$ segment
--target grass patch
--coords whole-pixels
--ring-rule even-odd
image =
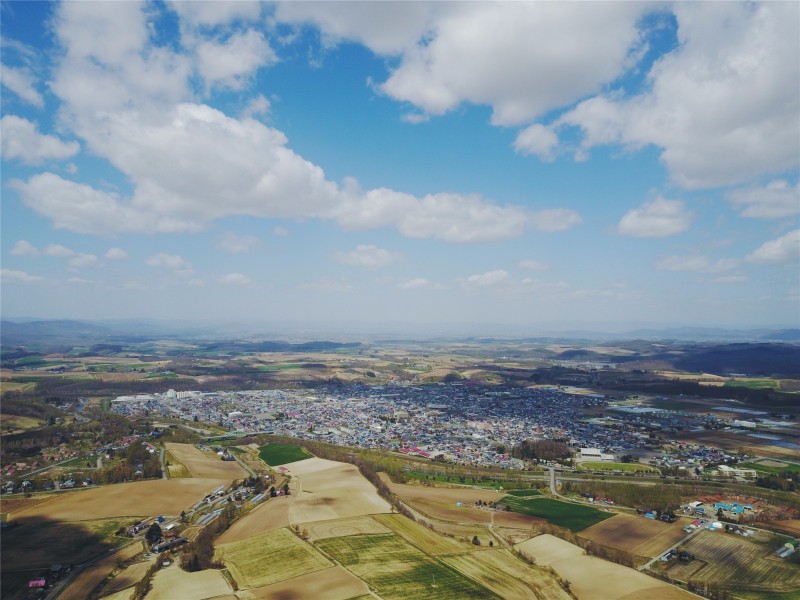
[[[301,446],[277,443],[271,443],[259,448],[259,457],[267,464],[271,466],[281,465],[300,461],[314,456]]]
[[[402,515],[387,514],[373,515],[373,519],[388,527],[407,541],[427,554],[433,555],[450,554],[474,550],[474,546],[465,545],[453,538],[445,537]]]
[[[580,531],[615,515],[601,511],[592,507],[569,503],[545,498],[525,500],[514,496],[507,496],[501,501],[508,505],[514,512],[543,518],[555,525],[569,529],[574,532]]]
[[[329,567],[331,563],[310,545],[302,541],[285,528],[255,536],[246,540],[221,545],[217,549],[219,556],[231,573],[240,588],[252,588],[266,585]]]
[[[762,389],[766,388],[771,389],[777,389],[781,386],[778,381],[771,379],[750,379],[746,380],[741,380],[727,381],[724,383],[724,387],[742,387],[750,389]]]
[[[427,555],[395,534],[373,534],[330,538],[318,541],[317,546],[375,589],[379,596],[387,600],[413,598],[425,598],[435,600],[460,600],[464,598],[499,598],[495,594],[450,567]]]
[[[525,490],[511,490],[507,492],[509,495],[517,497],[523,497],[539,496],[541,495],[541,491],[537,489],[529,489]]]
[[[782,466],[770,466],[752,462],[738,464],[737,468],[749,469],[772,474],[779,474],[788,471],[792,473],[800,473],[800,464],[790,463],[786,463]]]
[[[445,483],[460,484],[481,487],[489,489],[493,489],[502,488],[504,485],[508,485],[508,481],[486,478],[479,478],[463,475],[458,475],[435,473],[428,473],[411,470],[403,472],[403,476],[408,480],[409,479],[433,481]]]

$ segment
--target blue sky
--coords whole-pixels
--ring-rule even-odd
[[[451,327],[492,323],[527,334],[538,330],[693,325],[738,327],[800,326],[800,3],[488,3],[316,2],[272,3],[156,2],[2,3],[2,310],[5,317],[249,320],[256,322]]]

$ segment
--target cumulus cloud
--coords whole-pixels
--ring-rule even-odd
[[[495,287],[503,285],[507,285],[510,281],[510,276],[508,272],[504,270],[495,270],[479,274],[475,274],[468,277],[462,282],[462,287],[469,288],[480,288]]]
[[[352,291],[353,286],[341,280],[329,279],[323,279],[315,281],[306,282],[299,285],[298,289],[306,291],[309,291],[321,293],[343,293]]]
[[[44,281],[43,277],[28,274],[27,272],[2,268],[0,271],[0,280],[5,283],[12,283],[29,284],[38,283]]]
[[[119,248],[110,248],[104,255],[106,259],[111,260],[125,260],[129,257],[127,252]]]
[[[241,273],[235,272],[226,274],[218,278],[218,282],[222,284],[229,285],[244,286],[248,286],[252,284],[252,280],[247,276]]]
[[[208,88],[216,86],[225,87],[234,90],[241,90],[258,68],[274,63],[277,59],[276,55],[262,34],[254,30],[249,30],[244,32],[234,34],[224,41],[209,40],[200,42],[195,49],[197,56],[197,67]]]
[[[523,259],[518,262],[517,265],[518,268],[529,270],[544,270],[548,267],[541,262],[534,259]]]
[[[253,21],[259,18],[261,11],[261,6],[256,2],[237,2],[215,1],[189,2],[169,0],[168,6],[179,15],[182,25],[194,28],[225,26],[235,22],[246,22]]]
[[[515,140],[514,145],[515,150],[521,154],[534,155],[545,161],[551,161],[554,157],[554,151],[558,146],[559,142],[558,135],[554,132],[553,128],[538,124],[534,124],[521,131]]]
[[[678,234],[687,230],[693,219],[693,215],[690,211],[686,210],[682,201],[665,199],[660,197],[655,200],[646,203],[640,207],[629,211],[623,216],[617,227],[618,234],[639,237],[665,237]]]
[[[58,257],[66,258],[75,256],[77,254],[75,251],[60,244],[51,244],[46,246],[43,250],[43,254],[47,256]]]
[[[93,268],[101,266],[102,264],[96,255],[88,253],[76,253],[73,257],[69,259],[68,264],[71,269]]]
[[[694,255],[680,256],[674,255],[663,258],[656,263],[657,270],[676,271],[681,271],[707,273],[717,273],[727,271],[735,268],[739,265],[739,261],[732,259],[721,259],[714,261],[707,256],[699,255]]]
[[[12,255],[19,256],[36,256],[39,254],[39,250],[34,246],[26,240],[18,240],[12,248],[10,252]]]
[[[764,243],[746,257],[746,260],[753,263],[770,264],[797,264],[800,260],[800,229],[796,229],[776,239],[768,241]]]
[[[193,272],[191,263],[179,255],[175,254],[162,253],[158,253],[149,257],[145,263],[149,266],[170,269],[175,271],[189,273]]]
[[[44,107],[44,100],[42,96],[36,88],[36,82],[33,73],[27,67],[12,67],[3,63],[2,68],[3,75],[0,79],[0,83],[10,91],[17,95],[22,100],[38,108]]]
[[[216,247],[232,254],[239,254],[246,253],[259,243],[259,238],[251,235],[239,235],[231,231],[227,231],[217,238],[215,243]]]
[[[764,219],[779,219],[800,214],[800,182],[793,186],[784,180],[774,180],[764,187],[754,187],[735,190],[728,193],[727,197],[731,204],[740,210],[740,216]]]
[[[402,255],[371,245],[358,245],[353,251],[347,252],[337,251],[334,256],[335,260],[343,264],[368,268],[373,269],[386,267],[402,259]]]
[[[609,94],[586,100],[559,120],[559,124],[575,125],[583,129],[583,150],[599,144],[620,143],[633,149],[654,145],[661,149],[661,158],[676,183],[687,188],[704,188],[736,184],[761,175],[798,167],[800,152],[800,94],[795,84],[800,66],[800,6],[796,3],[743,3],[677,3],[672,5],[677,21],[679,47],[656,61],[648,74],[647,90],[631,97]]]
[[[73,156],[79,152],[80,146],[76,141],[66,142],[54,136],[39,133],[37,125],[29,120],[13,115],[4,115],[0,121],[0,129],[2,133],[2,158],[8,160],[19,160],[27,164],[39,164],[47,160],[62,160]]]
[[[401,282],[397,285],[398,288],[408,290],[415,289],[432,288],[441,289],[443,286],[434,283],[426,278],[418,277],[412,279]]]

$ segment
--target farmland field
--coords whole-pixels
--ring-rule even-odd
[[[780,461],[762,461],[758,462],[754,462],[742,463],[736,468],[751,469],[772,474],[779,474],[785,471],[789,471],[793,473],[800,473],[800,464]]]
[[[378,495],[374,486],[362,476],[358,469],[353,465],[314,457],[290,464],[285,468],[292,475],[289,518],[291,523],[300,523],[353,517],[371,514],[391,512],[390,505]]]
[[[259,448],[259,456],[265,463],[271,466],[283,465],[311,458],[312,456],[304,447],[278,443],[271,443]]]
[[[697,560],[706,562],[706,566],[694,573],[692,578],[696,581],[718,582],[724,589],[739,590],[786,592],[800,590],[800,567],[795,563],[774,558],[772,554],[779,544],[758,544],[734,535],[717,532],[703,531],[694,536],[682,547],[694,554]],[[675,566],[667,572],[671,575]]]
[[[340,566],[320,570],[306,575],[302,575],[283,581],[254,589],[238,592],[237,596],[242,600],[302,600],[308,598],[316,600],[354,600],[361,597],[374,598],[369,592],[368,585]]]
[[[443,557],[441,560],[469,577],[485,586],[503,598],[540,598],[546,600],[569,600],[571,597],[552,576],[542,570],[525,563],[506,550],[490,550]]]
[[[528,556],[535,558],[537,565],[550,566],[562,578],[571,582],[571,591],[581,600],[691,600],[696,596],[668,584],[661,582],[635,570],[591,556],[587,556],[582,549],[565,541],[550,535],[541,535],[514,546]]]
[[[103,587],[102,591],[103,595],[109,595],[124,590],[137,584],[145,575],[148,570],[156,559],[152,556],[150,559],[132,564],[121,571]]]
[[[115,568],[117,561],[125,561],[130,559],[142,552],[142,542],[136,542],[125,547],[112,554],[106,556],[99,561],[89,566],[81,572],[76,577],[59,596],[59,600],[85,600],[96,587],[101,584],[107,575]]]
[[[450,567],[423,553],[395,534],[375,534],[330,538],[319,541],[316,545],[376,590],[378,595],[385,600],[415,598],[426,598],[434,600],[460,600],[464,598],[497,598],[495,594]]]
[[[614,471],[616,470],[626,472],[655,472],[659,474],[660,470],[651,466],[638,463],[599,462],[583,462],[578,465],[579,469],[588,470]]]
[[[540,517],[555,525],[569,529],[575,532],[580,531],[613,516],[613,513],[606,513],[592,507],[574,504],[546,498],[541,499],[523,500],[508,495],[504,500],[514,512]]]
[[[308,531],[310,541],[316,541],[333,537],[341,537],[350,535],[391,533],[391,530],[377,521],[367,516],[344,519],[340,519],[310,523],[304,527]]]
[[[283,528],[289,525],[289,511],[291,504],[291,497],[278,497],[265,500],[246,515],[237,521],[217,539],[217,545],[221,544],[240,541],[250,538],[263,533]]]
[[[509,490],[506,494],[517,497],[525,497],[538,496],[542,495],[541,491],[537,489],[529,489],[525,490]]]
[[[77,521],[87,519],[100,519],[114,517],[137,517],[161,515],[177,515],[218,486],[228,482],[224,480],[186,478],[169,480],[160,479],[110,485],[96,488],[68,492],[52,497],[46,502],[25,508],[13,513],[10,517],[17,519],[37,517],[48,521]]]
[[[232,594],[232,589],[219,570],[210,569],[191,573],[181,570],[175,562],[170,566],[159,570],[155,575],[152,582],[152,588],[144,600],[173,600],[177,597],[175,591],[180,590],[180,597],[186,598],[201,599],[217,597],[225,597]]]
[[[164,445],[176,462],[182,464],[188,471],[193,478],[202,478],[231,480],[244,478],[248,475],[236,461],[222,461],[208,456],[192,444],[172,443],[168,442]]]
[[[424,552],[432,555],[451,554],[473,550],[476,548],[470,544],[463,543],[451,538],[435,533],[422,525],[402,515],[374,515],[373,519],[384,525]]]
[[[672,524],[668,524],[652,519],[626,514],[617,514],[611,518],[603,521],[580,532],[580,537],[587,539],[602,545],[632,553],[640,556],[651,557],[661,553],[683,538],[686,534],[681,530],[682,523],[678,521]]]
[[[309,544],[302,541],[287,529],[280,529],[249,538],[243,541],[217,545],[217,555],[225,564],[238,584],[240,588],[255,588],[316,571],[333,565]]]

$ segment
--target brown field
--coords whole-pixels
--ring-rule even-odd
[[[264,501],[242,518],[237,521],[219,537],[216,544],[222,544],[241,541],[263,533],[280,529],[289,525],[289,511],[291,504],[291,497],[277,497]]]
[[[613,517],[603,521],[580,532],[580,537],[587,539],[602,545],[632,553],[640,556],[649,557],[656,556],[670,547],[687,535],[682,530],[683,523],[680,519],[675,523],[669,524],[639,516],[624,514],[618,514]]]
[[[350,535],[391,533],[390,529],[369,517],[364,516],[345,519],[340,519],[329,521],[324,521],[312,523],[303,526],[308,532],[310,541],[315,541],[332,537],[341,537]]]
[[[131,600],[135,590],[131,587],[113,594],[102,596],[100,600]]]
[[[141,542],[137,542],[119,550],[88,567],[75,578],[59,596],[59,600],[85,600],[96,587],[101,584],[108,574],[115,568],[118,561],[127,561],[143,551]]]
[[[289,518],[291,523],[300,523],[351,517],[390,512],[390,505],[378,495],[376,490],[361,474],[356,467],[350,464],[315,458],[311,458],[286,465],[286,470],[292,475]]]
[[[777,529],[791,533],[797,537],[800,537],[800,520],[794,519],[795,520],[790,520],[772,521],[768,523]]]
[[[416,508],[421,512],[431,517],[447,521],[487,524],[491,523],[492,517],[492,511],[478,509],[473,506],[479,499],[488,502],[496,502],[506,495],[501,492],[496,492],[489,490],[478,490],[471,488],[457,488],[435,487],[392,483],[390,488],[400,499]],[[495,524],[513,527],[529,527],[536,519],[517,514],[494,513]],[[456,506],[459,501],[463,503],[462,507]]]
[[[102,593],[105,595],[112,594],[126,589],[133,586],[143,579],[147,571],[156,559],[155,556],[151,558],[137,563],[132,564],[121,571],[103,588]]]
[[[188,479],[152,480],[111,485],[90,489],[70,491],[55,496],[47,502],[19,510],[11,515],[13,519],[38,517],[53,521],[73,521],[128,516],[177,515],[218,486],[229,482],[217,479]]]
[[[174,600],[179,597],[195,600],[203,600],[227,595],[234,598],[231,587],[220,571],[212,569],[190,573],[179,569],[178,564],[174,563],[168,567],[160,569],[153,578],[151,591],[145,596],[145,600]]]
[[[673,597],[666,594],[673,594],[676,600],[694,600],[695,596],[665,583],[660,582],[633,569],[586,555],[580,548],[551,535],[541,535],[515,546],[521,551],[535,559],[537,564],[552,567],[560,577],[571,582],[571,591],[581,600],[619,600],[623,598],[642,600],[652,598]]]
[[[696,556],[697,561],[706,562],[706,566],[696,571],[692,576],[695,581],[714,581],[729,589],[777,592],[788,592],[800,589],[800,568],[795,564],[775,558],[771,555],[780,544],[758,544],[734,535],[717,532],[703,531],[692,537],[683,547]],[[668,572],[671,577],[674,573],[683,575],[680,563],[671,567]]]
[[[27,498],[4,498],[0,499],[0,512],[5,513],[15,513],[27,508],[29,508],[41,504],[54,497],[53,495],[44,495]]]
[[[230,480],[246,478],[247,474],[236,461],[222,461],[205,454],[192,444],[167,443],[164,445],[175,461],[184,465],[192,477],[197,478],[221,479]]]
[[[369,588],[365,583],[340,566],[335,566],[270,585],[239,592],[236,595],[242,600],[303,600],[309,598],[317,600],[347,600],[364,595],[369,595]]]
[[[564,590],[554,578],[542,570],[525,563],[506,550],[487,550],[465,554],[442,557],[442,561],[504,598],[525,598],[545,600],[568,600],[572,597]]]

